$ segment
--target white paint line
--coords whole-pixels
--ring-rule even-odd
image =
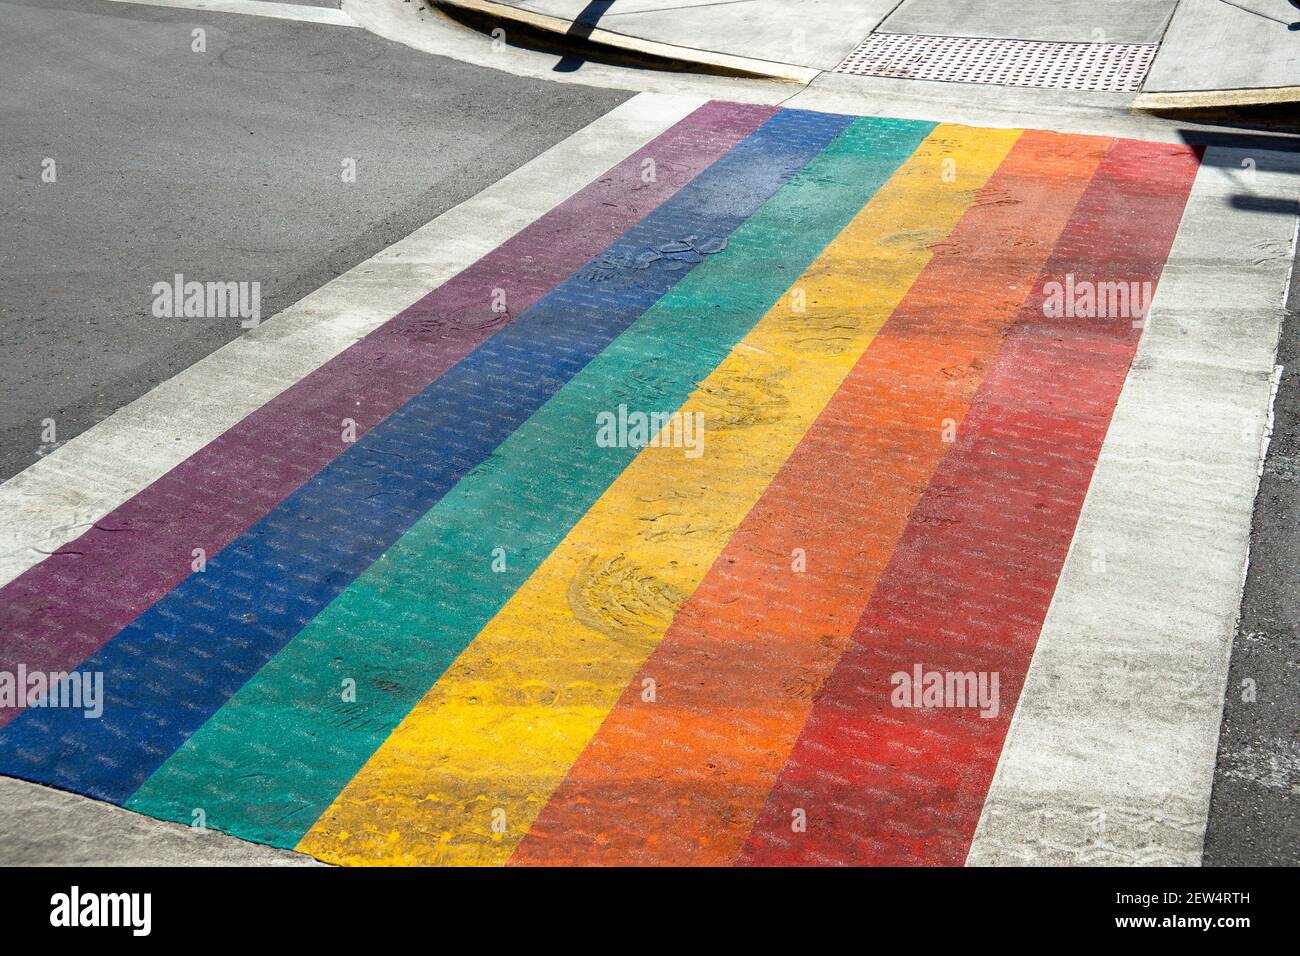
[[[968,857],[968,864],[1200,865],[1232,641],[1239,609],[1263,435],[1269,413],[1275,352],[1283,316],[1277,293],[1287,277],[1294,216],[1231,206],[1234,195],[1292,198],[1300,187],[1300,155],[1208,149],[1105,442]],[[1248,157],[1258,161],[1253,184],[1240,162]]]
[[[1275,365],[1270,381],[1270,391],[1268,405],[1268,412],[1264,428],[1261,435],[1261,444],[1257,469],[1257,478],[1262,479],[1265,464],[1270,448],[1275,425],[1274,409],[1276,404],[1277,395],[1285,369],[1282,365]]]
[[[164,383],[0,485],[0,587],[70,540],[262,405],[555,207],[698,107],[701,98],[639,94],[482,191]]]
[[[115,2],[222,13],[233,13],[357,28],[361,26],[343,11],[338,9],[286,3],[271,2],[267,0],[110,0]]]
[[[1300,216],[1298,216],[1296,230],[1292,237],[1291,248],[1291,263],[1285,288],[1283,290],[1283,299],[1284,307],[1293,307],[1291,300],[1291,293],[1296,280],[1296,271],[1297,257],[1300,253]],[[1300,205],[1300,198],[1296,201]]]

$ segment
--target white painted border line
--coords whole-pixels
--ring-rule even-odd
[[[641,93],[475,195],[160,385],[0,485],[0,587],[26,571],[261,406],[557,206],[700,106],[703,98]]]
[[[1270,408],[1271,381],[1292,252],[1293,216],[1230,205],[1233,195],[1292,199],[1300,188],[1300,155],[1214,148],[1207,151],[1105,442],[968,857],[968,864],[1200,865],[1229,658],[1241,598],[1262,439]],[[1258,164],[1253,184],[1241,162],[1247,158]]]
[[[222,13],[232,13],[348,27],[361,28],[359,24],[341,9],[275,2],[268,0],[110,0],[114,2]]]

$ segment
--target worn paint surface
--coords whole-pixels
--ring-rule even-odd
[[[1045,317],[1042,295],[1051,280],[1158,283],[1199,163],[1195,150],[1115,140],[709,103],[626,135],[622,162],[234,426],[121,507],[122,536],[88,531],[84,576],[39,562],[4,588],[11,663],[104,671],[110,692],[102,721],[51,708],[7,709],[0,735],[0,771],[110,800],[160,818],[188,822],[201,807],[208,826],[342,863],[956,863],[969,853],[1026,675],[1143,330],[1127,317]],[[890,675],[914,666],[1001,674],[1002,706],[993,719],[964,708],[898,710],[890,701]],[[598,446],[597,417],[619,410],[701,415],[703,448]],[[222,506],[233,476],[252,467],[264,477],[257,497]],[[191,517],[153,526],[144,518],[170,506]],[[338,419],[356,407],[356,442],[341,439]],[[191,568],[189,542],[207,544],[206,568]]]
[[[934,255],[737,532],[572,770],[521,847],[514,862],[730,863],[739,852],[828,672],[833,668],[930,477],[945,452],[945,421],[958,431],[975,389],[1024,300],[1109,142],[1031,132],[1023,135],[949,236],[931,247]],[[640,682],[655,679],[659,700],[650,708],[640,700]],[[791,573],[796,560],[807,570]]]
[[[704,415],[707,452],[695,461],[675,448],[648,449],[623,473],[403,723],[300,846],[311,853],[334,844],[364,860],[380,849],[417,862],[503,862],[754,502],[927,261],[931,244],[944,238],[1018,134],[939,127],[793,286],[806,294],[807,311],[795,312],[788,298],[777,304],[683,405],[683,413]],[[934,188],[949,157],[961,164],[968,179],[947,189]],[[492,827],[494,813],[507,824],[504,833]],[[435,777],[414,767],[439,767]]]

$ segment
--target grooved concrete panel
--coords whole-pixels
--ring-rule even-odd
[[[1072,42],[1138,43],[1158,43],[1178,0],[1002,0],[984,0],[978,3],[955,4],[947,0],[905,0],[879,27],[880,32]]]

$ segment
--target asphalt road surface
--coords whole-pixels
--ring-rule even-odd
[[[181,274],[188,280],[259,283],[263,320],[478,191],[623,101],[625,92],[539,82],[420,53],[353,28],[89,0],[0,1],[0,48],[5,74],[0,89],[0,163],[7,185],[0,193],[0,330],[0,481],[242,333],[239,318],[157,318],[152,286]],[[344,180],[353,162],[356,181]]]

